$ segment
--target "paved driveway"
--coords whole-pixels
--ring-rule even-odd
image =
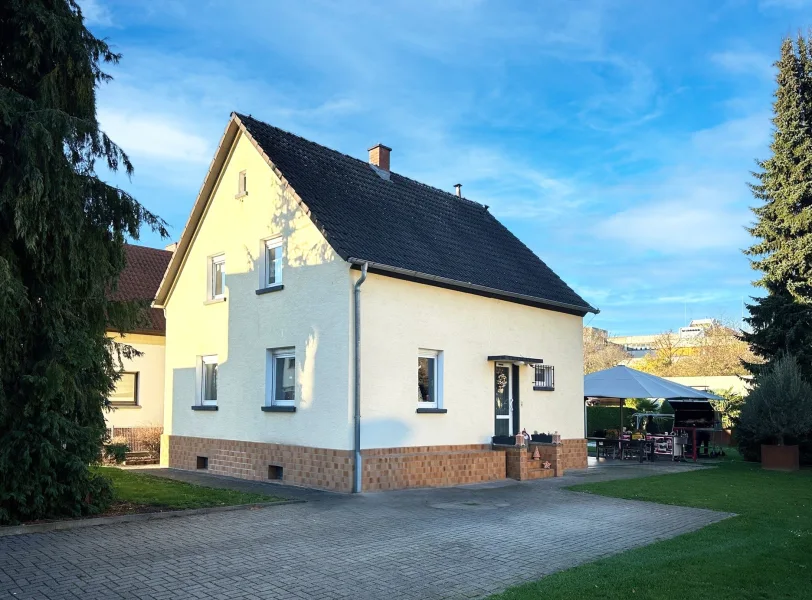
[[[577,473],[560,479],[531,482],[506,482],[440,490],[394,492],[353,496],[323,495],[301,504],[0,538],[0,598],[163,599],[246,598],[476,598],[565,568],[696,529],[728,516],[717,512],[605,498],[563,491],[562,486],[582,481],[656,474],[657,467],[625,467]]]

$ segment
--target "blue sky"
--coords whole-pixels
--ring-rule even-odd
[[[136,169],[132,180],[120,183],[170,224],[173,240],[180,235],[231,111],[237,110],[364,160],[369,146],[379,142],[392,146],[392,170],[450,191],[461,181],[465,197],[490,205],[491,211],[601,313],[584,321],[617,334],[647,333],[682,326],[686,317],[741,318],[742,298],[756,293],[750,282],[756,276],[740,249],[747,246],[753,200],[746,185],[756,158],[766,158],[775,61],[782,38],[812,26],[812,0],[772,0],[516,2],[475,0],[417,1],[213,1],[81,0],[90,29],[124,55],[121,64],[109,70],[116,80],[100,90],[98,112],[102,126],[131,157]],[[140,243],[157,246],[167,243],[146,231]]]

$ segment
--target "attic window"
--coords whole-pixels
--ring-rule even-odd
[[[247,172],[244,170],[239,172],[238,177],[238,191],[235,197],[239,198],[247,195]]]

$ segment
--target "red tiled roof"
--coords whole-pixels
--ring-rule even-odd
[[[120,276],[117,291],[111,296],[112,300],[153,300],[155,296],[172,255],[171,251],[127,244],[125,248],[126,256],[126,265]],[[150,324],[143,329],[143,332],[165,334],[166,326],[163,310],[152,308],[149,316]]]

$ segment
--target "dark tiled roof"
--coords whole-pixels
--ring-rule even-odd
[[[570,306],[583,313],[594,309],[566,284],[541,260],[480,204],[420,183],[393,172],[388,181],[379,176],[367,163],[309,141],[247,116],[237,114],[246,129],[311,211],[311,215],[335,251],[344,259],[355,258],[396,268]]]
[[[127,244],[125,248],[126,256],[126,265],[120,276],[116,292],[110,296],[112,300],[143,300],[150,301],[154,299],[173,253],[165,250]],[[163,310],[152,308],[149,313],[149,324],[143,328],[143,332],[165,334],[166,326]]]

